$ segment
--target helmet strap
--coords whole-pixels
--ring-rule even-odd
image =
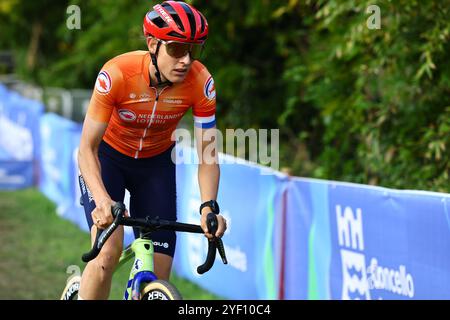
[[[170,84],[169,85],[173,84],[169,81],[163,82],[162,83],[161,74],[158,67],[157,61],[157,57],[159,50],[161,46],[161,41],[160,43],[158,40],[157,45],[154,55],[153,53],[150,53],[151,59],[156,71],[155,70],[155,75],[157,79],[157,86],[160,86],[166,83]],[[151,82],[151,76],[150,79],[150,85],[152,85]]]

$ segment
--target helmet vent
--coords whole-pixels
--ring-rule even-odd
[[[170,15],[173,20],[174,20],[178,27],[182,32],[185,32],[185,29],[181,20],[178,14],[174,8],[168,3],[165,2],[162,6]]]
[[[176,23],[179,29],[183,32],[185,31],[184,27],[181,21],[181,20],[177,14],[173,15],[172,16],[172,17]]]
[[[205,29],[205,24],[203,16],[202,15],[200,21],[201,19],[201,28],[200,33],[203,33]]]
[[[193,39],[195,38],[196,30],[196,24],[194,14],[191,9],[188,5],[184,3],[180,3],[181,5],[184,9],[188,17],[189,22],[191,31],[191,39]]]
[[[160,28],[164,28],[168,26],[166,22],[159,16],[157,17],[153,19],[152,18],[152,22]]]
[[[184,39],[186,38],[182,35],[174,31],[172,31],[166,34],[168,35],[182,39]]]

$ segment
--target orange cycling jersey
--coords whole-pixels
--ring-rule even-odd
[[[146,51],[134,51],[117,56],[106,63],[98,75],[87,113],[89,117],[97,121],[108,123],[103,139],[116,150],[128,156],[136,158],[146,158],[162,153],[173,144],[172,134],[184,114],[192,107],[195,125],[202,128],[212,128],[215,124],[215,111],[216,105],[214,81],[206,68],[199,61],[194,61],[184,81],[164,88],[158,94],[156,89],[150,86],[149,72],[150,54]]]

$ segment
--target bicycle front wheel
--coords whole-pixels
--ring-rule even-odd
[[[150,283],[146,284],[144,288],[141,291],[141,300],[182,300],[182,297],[178,290],[175,286],[164,280],[155,280]]]
[[[74,276],[67,282],[66,287],[65,287],[61,296],[60,300],[77,300],[78,298],[78,294],[80,286],[81,281],[81,277],[79,276]]]

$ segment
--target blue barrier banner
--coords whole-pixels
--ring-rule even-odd
[[[0,190],[15,190],[28,187],[32,185],[33,170],[32,163],[33,162],[27,161],[4,160],[0,154]]]
[[[280,235],[276,226],[281,199],[280,185],[287,177],[264,167],[250,164],[243,161],[239,163],[228,163],[224,160],[221,166],[221,175],[218,199],[222,214],[228,220],[228,229],[223,238],[229,265],[223,264],[218,253],[213,268],[207,273],[200,276],[195,269],[205,261],[207,249],[207,241],[203,235],[196,234],[178,233],[177,238],[177,246],[174,264],[176,273],[198,284],[202,287],[224,298],[237,299],[277,299],[279,280]],[[196,224],[200,223],[199,207],[201,203],[199,190],[196,164],[177,164],[178,221]],[[177,146],[176,152],[193,153],[192,149],[181,148]],[[228,159],[237,160],[222,154],[222,159]]]
[[[293,178],[289,186],[288,221],[296,223],[298,227],[308,234],[307,242],[300,232],[287,231],[286,265],[291,267],[286,270],[286,298],[293,299],[450,299],[450,273],[450,231],[449,206],[450,198],[448,194],[414,191],[404,191],[346,183],[309,179]],[[294,266],[299,266],[297,270],[304,269],[307,262],[308,274],[296,271]]]
[[[312,201],[312,192],[311,185],[300,180],[290,180],[287,186],[286,225],[284,234],[285,248],[283,255],[285,263],[284,275],[284,299],[308,299],[308,286],[310,285],[308,276],[309,264],[309,259],[308,252],[310,251],[309,246],[315,246],[314,242],[309,240],[310,236],[315,234],[314,230],[318,227],[325,227],[318,223],[313,229],[313,214],[317,211],[321,212],[319,207],[316,211],[313,205],[320,206],[323,201]],[[322,254],[323,250],[314,247],[310,250],[324,256],[327,256]],[[320,280],[326,279],[327,272],[322,272]],[[326,188],[326,182],[317,185],[316,190],[323,186]],[[315,284],[311,292],[319,290]],[[325,204],[327,204],[326,199],[323,199]],[[314,267],[312,271],[316,271]]]
[[[0,85],[0,170],[1,174],[0,183],[0,189],[16,189],[29,187],[36,183],[38,179],[38,161],[40,137],[39,132],[39,119],[43,112],[44,108],[42,104],[36,101],[24,98],[15,92],[9,91],[4,87]]]
[[[41,179],[39,187],[44,194],[58,205],[58,213],[64,216],[67,209],[76,205],[76,196],[80,193],[78,189],[77,169],[75,165],[77,156],[76,151],[78,146],[81,129],[81,125],[52,113],[47,113],[41,119],[40,125],[41,139]]]

